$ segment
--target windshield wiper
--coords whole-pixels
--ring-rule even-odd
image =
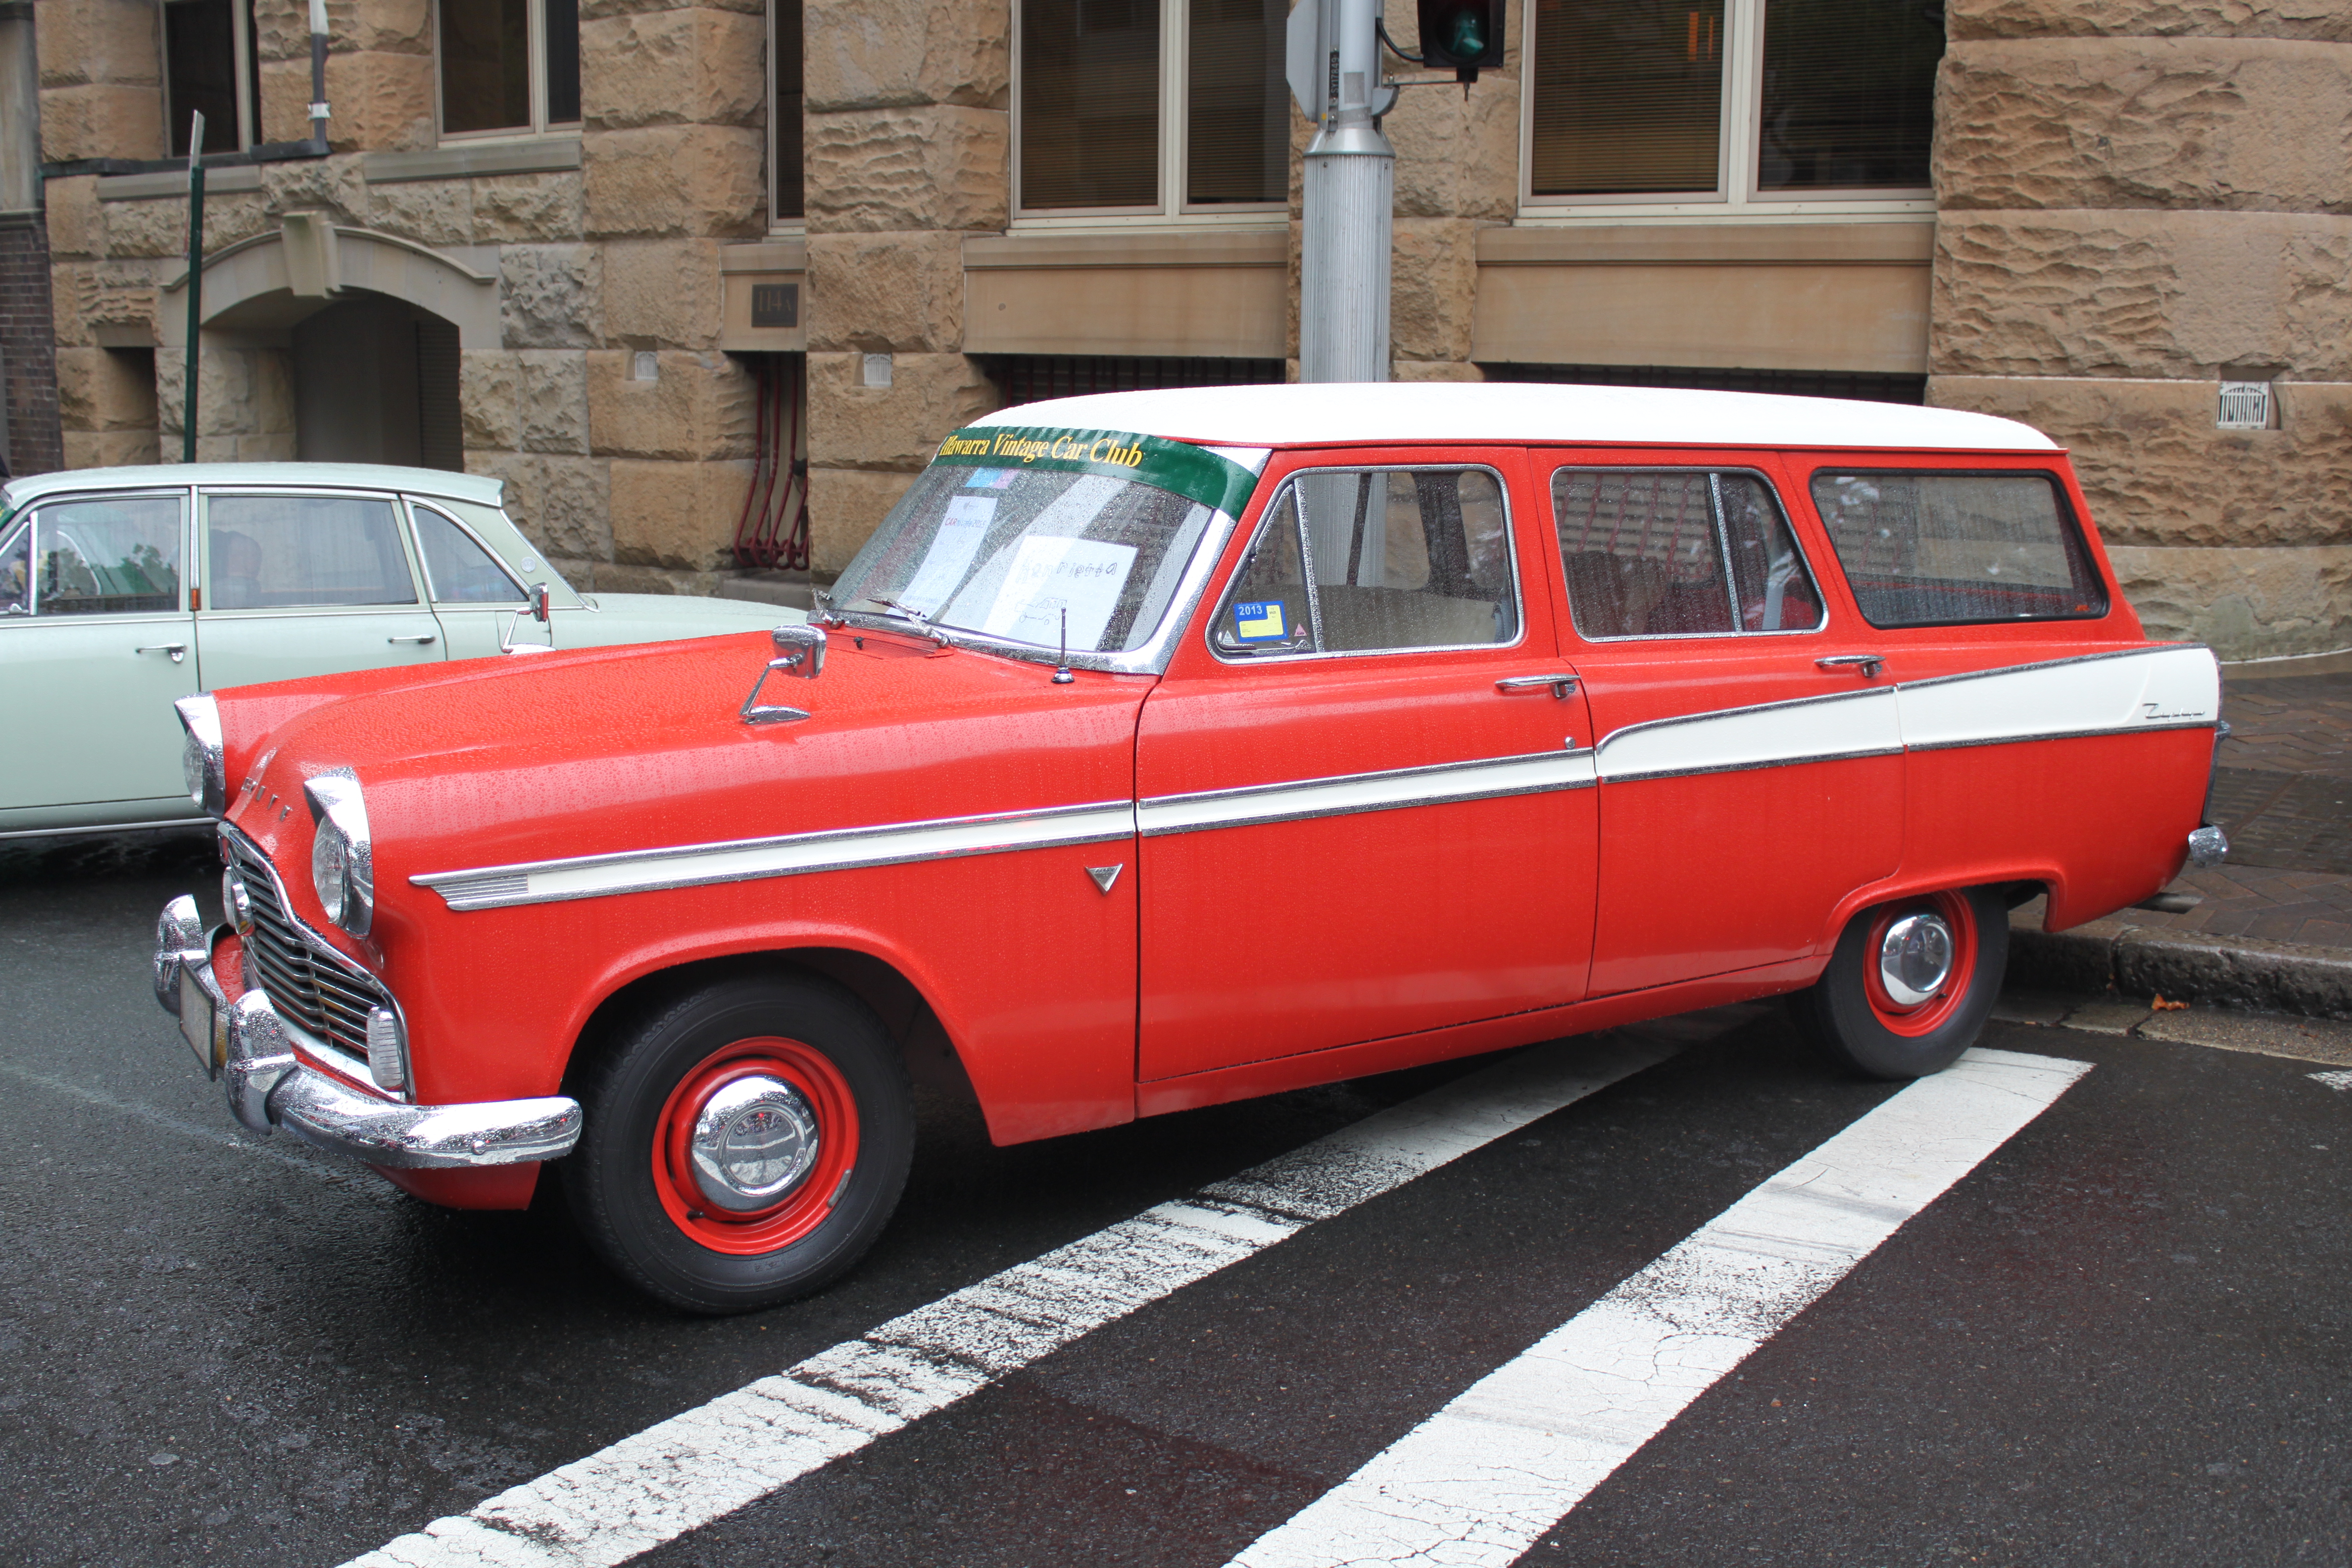
[[[951,646],[950,638],[931,616],[912,606],[886,596],[870,595],[862,596],[853,603],[878,605],[897,614],[898,617],[911,620],[941,647]]]

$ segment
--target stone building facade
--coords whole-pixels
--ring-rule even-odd
[[[308,132],[309,51],[297,0],[36,0],[65,463],[150,462],[179,452],[185,211],[173,31],[182,6],[211,5],[236,23],[242,141],[211,163],[199,415],[201,456],[373,456],[447,463],[506,478],[518,519],[582,584],[709,592],[730,569],[745,505],[796,508],[803,458],[812,570],[822,579],[847,561],[945,432],[993,406],[1063,390],[1295,375],[1298,164],[1309,129],[1280,91],[1281,0],[331,0],[324,155],[280,155]],[[2352,8],[2325,0],[1513,0],[1507,63],[1471,87],[1409,87],[1384,124],[1398,154],[1391,344],[1397,379],[1585,379],[1919,399],[2025,418],[2072,447],[2130,595],[2153,629],[2253,657],[2352,645]],[[527,26],[529,69],[483,76],[475,23],[492,13]],[[2261,428],[2221,427],[2224,382],[2268,391]],[[1839,75],[1855,57],[1892,63],[1867,79]]]

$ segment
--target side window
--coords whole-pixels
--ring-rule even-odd
[[[1574,624],[1585,639],[1814,630],[1822,623],[1821,598],[1769,486],[1755,475],[1736,471],[1561,468],[1552,478],[1554,510]]]
[[[1489,469],[1330,469],[1295,476],[1267,510],[1253,550],[1217,617],[1212,639],[1225,655],[1361,651],[1493,645],[1513,641],[1519,628],[1507,521],[1500,481]]]
[[[209,498],[206,525],[209,558],[208,605],[222,610],[415,604],[417,599],[390,500],[363,497],[215,495]]]
[[[59,501],[37,508],[28,529],[0,560],[0,604],[42,616],[178,611],[184,505],[176,496]]]
[[[521,604],[526,594],[471,536],[447,517],[421,505],[411,507],[431,598],[437,604]]]
[[[13,531],[13,536],[0,529],[0,616],[27,616],[31,610],[31,524],[26,521]]]
[[[2107,613],[2108,598],[2054,477],[2039,473],[1822,472],[1812,477],[1811,493],[1864,618],[1878,626],[1947,625],[2097,617]]]

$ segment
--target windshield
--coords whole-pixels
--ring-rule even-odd
[[[1077,653],[1122,654],[1148,647],[1159,632],[1192,555],[1214,515],[1239,513],[1256,479],[1248,469],[1206,449],[1127,433],[985,427],[957,432],[841,575],[830,601],[838,611],[893,615],[1003,641]]]

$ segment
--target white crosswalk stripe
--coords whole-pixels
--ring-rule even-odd
[[[1328,1218],[1390,1191],[1675,1053],[1659,1037],[1600,1036],[1539,1046],[1215,1184],[985,1279],[751,1384],[358,1558],[350,1568],[607,1568],[709,1523],[976,1391],[1097,1329]]]
[[[1905,1224],[2043,1111],[2090,1068],[2084,1063],[1978,1048],[1943,1073],[1913,1084],[1779,1173],[1505,1366],[1489,1374],[1308,1507],[1244,1550],[1228,1568],[1329,1568],[1367,1563],[1494,1568],[1511,1563],[1654,1436]]]

